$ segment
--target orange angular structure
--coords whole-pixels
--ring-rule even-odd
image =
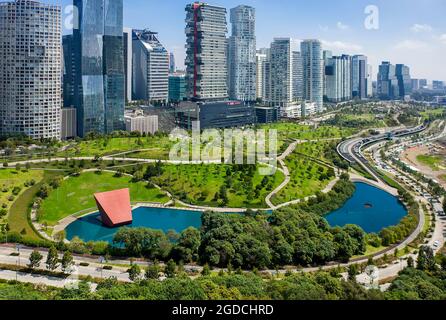
[[[130,193],[129,189],[123,189],[107,192],[94,194],[95,199],[99,210],[101,214],[101,219],[103,224],[109,227],[116,227],[132,223],[133,220],[130,199]]]

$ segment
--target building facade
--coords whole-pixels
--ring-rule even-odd
[[[377,94],[380,99],[385,100],[390,100],[398,98],[400,96],[399,91],[398,80],[396,76],[396,67],[389,62],[385,61],[379,67],[378,77],[377,82]]]
[[[74,94],[75,72],[75,66],[73,44],[73,35],[66,35],[62,37],[63,57],[63,107],[70,107],[74,106]]]
[[[273,123],[277,122],[279,119],[279,109],[278,107],[258,106],[256,108],[255,106],[256,118],[256,123],[262,124]]]
[[[292,81],[293,101],[301,101],[303,98],[303,65],[302,56],[300,52],[298,51],[293,51],[292,54]]]
[[[169,55],[169,73],[171,73],[171,74],[176,72],[176,66],[175,57],[173,52],[170,52]]]
[[[407,66],[403,64],[397,64],[395,69],[395,73],[398,83],[398,89],[399,97],[403,99],[405,98],[403,97],[410,95],[412,92],[412,83],[410,73],[410,68]]]
[[[368,94],[367,92],[368,86],[367,88],[368,66],[368,60],[366,56],[362,55],[354,55],[351,60],[351,89],[352,93],[351,94],[353,98],[361,100],[367,99]]]
[[[256,98],[265,101],[266,95],[265,90],[266,92],[266,74],[265,70],[267,62],[268,62],[269,50],[269,49],[264,48],[266,49],[263,49],[257,50],[256,55],[256,66],[257,70],[256,75]]]
[[[61,139],[63,140],[72,139],[77,137],[77,120],[76,109],[71,107],[72,108],[62,108],[61,111]]]
[[[333,56],[327,59],[325,70],[326,88],[326,97],[329,102],[337,103],[340,102],[347,101],[352,99],[352,92],[351,88],[352,78],[352,60],[350,56],[346,55],[340,56]]]
[[[75,60],[75,91],[74,104],[77,110],[78,134],[83,137],[90,133],[106,134],[119,130],[124,130],[125,86],[123,26],[123,0],[108,1],[104,0],[74,0],[73,3],[78,13],[75,18],[75,23],[78,27],[73,29],[74,44],[73,44]]]
[[[269,63],[270,63],[268,75],[269,77],[269,92],[267,95],[267,102],[272,106],[285,107],[293,102],[293,55],[297,48],[297,42],[290,38],[275,38],[271,45]]]
[[[257,71],[256,64],[256,47],[255,24],[255,8],[249,6],[241,5],[230,10],[230,19],[232,26],[232,34],[229,39],[228,48],[228,86],[230,99],[245,101],[256,101],[256,75]]]
[[[192,102],[188,101],[180,103],[180,104],[176,111],[177,125],[188,130],[192,129],[194,124],[198,121],[200,122],[200,129],[221,128],[227,128],[240,127],[254,124],[256,120],[256,115],[254,106],[252,104],[240,101],[205,102]]]
[[[176,73],[169,75],[169,102],[174,103],[178,103],[182,101],[186,98],[186,79],[184,74]]]
[[[222,100],[227,99],[228,95],[227,82],[227,42],[226,35],[227,31],[226,12],[226,8],[211,5],[199,2],[195,2],[186,6],[186,27],[185,31],[187,40],[186,45],[186,76],[187,92],[188,98],[195,100]]]
[[[34,139],[47,138],[60,139],[61,122],[62,88],[61,78],[62,70],[61,7],[42,3],[38,1],[23,0],[12,2],[0,2],[0,135],[25,135]]]
[[[149,30],[133,30],[133,92],[132,96],[133,100],[143,100],[150,104],[164,104],[168,101],[169,87],[169,54],[157,37],[157,33]]]
[[[323,112],[323,94],[324,70],[324,65],[322,51],[322,43],[318,40],[304,40],[301,44],[301,50],[303,65],[303,93],[304,99],[310,102],[315,102],[317,106],[317,112]]]
[[[138,132],[144,134],[153,134],[157,132],[159,128],[159,123],[157,115],[145,115],[142,110],[138,110],[138,111],[126,113],[125,117],[126,131],[131,132]]]
[[[133,59],[132,28],[124,28],[123,32],[124,50],[124,63],[125,85],[125,101],[128,102],[132,100],[132,81],[133,65],[132,63]]]

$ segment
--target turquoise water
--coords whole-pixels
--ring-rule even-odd
[[[360,226],[367,232],[378,232],[386,227],[398,224],[399,222],[407,213],[403,205],[393,196],[381,190],[363,183],[356,183],[356,191],[352,198],[348,200],[342,208],[331,213],[326,216],[327,221],[333,226],[343,226],[347,224],[355,224]],[[197,211],[193,211],[158,208],[141,207],[133,210],[133,223],[127,227],[145,227],[166,232],[169,230],[174,230],[180,232],[189,227],[201,228],[201,212]],[[82,218],[72,223],[66,228],[67,238],[70,241],[75,235],[85,241],[106,241],[111,242],[114,235],[119,229],[106,227],[98,220],[99,212]],[[367,209],[366,204],[372,205]]]
[[[378,233],[384,228],[398,224],[408,213],[402,203],[397,198],[382,190],[364,183],[355,183],[356,190],[352,198],[347,201],[343,207],[325,216],[331,226],[343,226],[347,224],[354,224],[360,226],[366,233]]]
[[[140,207],[133,210],[133,223],[126,227],[145,227],[166,232],[169,230],[173,230],[180,232],[190,227],[200,228],[201,224],[201,212],[197,211],[177,210],[173,209],[159,208]],[[71,240],[75,235],[85,241],[105,241],[112,242],[114,235],[120,228],[109,228],[102,225],[98,218],[100,214],[96,213],[82,218],[69,225],[66,229],[67,239]]]

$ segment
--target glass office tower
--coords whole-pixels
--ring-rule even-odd
[[[75,106],[77,110],[78,128],[78,134],[82,137],[92,132],[105,134],[124,129],[125,85],[123,39],[123,0],[74,0],[74,4],[77,8],[78,14],[76,21],[77,27],[73,29],[75,65]]]

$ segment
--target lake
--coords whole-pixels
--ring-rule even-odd
[[[387,192],[364,183],[355,183],[356,190],[352,198],[347,201],[343,207],[325,216],[331,226],[343,226],[347,224],[355,224],[359,226],[368,233],[378,232],[384,228],[398,224],[403,217],[407,215],[406,209],[398,199]],[[127,227],[145,227],[166,232],[173,229],[179,233],[189,227],[201,228],[201,211],[180,210],[163,208],[140,207],[133,210],[133,223]],[[79,219],[69,225],[66,229],[67,239],[70,240],[77,236],[85,241],[106,241],[111,242],[115,233],[120,229],[118,228],[109,228],[102,225],[98,218],[100,214],[96,213]]]

